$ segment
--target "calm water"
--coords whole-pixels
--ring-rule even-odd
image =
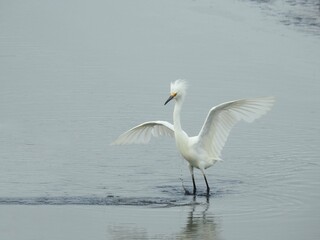
[[[283,17],[291,22],[291,8],[284,4],[279,7],[278,1],[138,1],[116,2],[108,1],[82,2],[20,1],[1,2],[0,15],[0,192],[0,239],[256,239],[317,239],[320,235],[320,179],[319,146],[320,142],[319,107],[320,52],[319,25],[309,24],[284,24]],[[207,177],[212,189],[210,199],[204,198],[205,184],[199,171],[195,173],[199,194],[196,198],[184,195],[183,186],[191,190],[192,184],[186,162],[178,155],[172,138],[155,139],[148,145],[110,146],[111,142],[122,132],[139,123],[150,120],[172,120],[173,104],[162,106],[169,93],[169,82],[179,78],[186,78],[190,85],[182,116],[183,129],[191,135],[197,134],[209,109],[216,104],[238,98],[273,95],[278,99],[272,111],[252,124],[239,123],[232,132],[223,152],[224,161],[207,170]],[[320,21],[315,9],[310,13],[315,22]],[[272,9],[276,9],[277,14],[272,14]],[[312,6],[317,9],[316,0]]]

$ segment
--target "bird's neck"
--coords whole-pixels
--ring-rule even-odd
[[[173,114],[173,118],[174,128],[175,138],[176,144],[179,150],[182,155],[183,156],[187,155],[188,150],[187,145],[188,147],[188,136],[182,129],[180,119],[180,115],[183,102],[183,99],[180,99],[176,101]]]
[[[183,103],[182,99],[178,100],[177,100],[175,104],[173,115],[173,120],[175,133],[178,134],[183,133],[183,131],[181,125],[180,116],[181,110]]]

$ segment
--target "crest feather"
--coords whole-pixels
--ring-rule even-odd
[[[185,80],[181,79],[178,79],[171,83],[171,94],[176,93],[179,95],[185,95],[186,91],[188,86]]]

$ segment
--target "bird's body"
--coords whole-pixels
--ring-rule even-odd
[[[196,187],[193,172],[194,168],[200,169],[204,177],[207,187],[207,194],[209,194],[210,189],[206,178],[204,170],[211,166],[216,162],[220,160],[221,152],[231,129],[240,120],[251,122],[258,118],[270,110],[274,102],[274,97],[269,97],[249,99],[244,99],[223,103],[214,107],[210,110],[204,123],[198,135],[190,137],[183,130],[181,126],[180,116],[182,106],[186,92],[186,83],[182,80],[177,80],[171,84],[171,94],[165,104],[174,99],[176,100],[173,115],[173,125],[165,121],[151,121],[143,123],[133,128],[119,136],[113,144],[149,143],[151,136],[158,136],[165,135],[174,137],[179,151],[185,160],[189,162],[189,167],[193,182],[193,194],[196,194]]]

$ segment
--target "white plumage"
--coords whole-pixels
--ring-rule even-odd
[[[174,137],[174,128],[172,124],[168,122],[164,121],[149,121],[136,126],[119,136],[116,141],[113,142],[114,145],[134,144],[147,144],[150,140],[152,136],[156,137],[161,136],[169,136]]]
[[[203,174],[207,187],[208,196],[210,189],[205,174],[204,170],[212,165],[217,161],[221,160],[221,153],[229,134],[234,125],[241,120],[251,122],[260,117],[270,110],[275,100],[273,97],[265,97],[249,99],[244,99],[223,103],[214,107],[210,110],[202,127],[198,135],[190,138],[182,129],[180,121],[180,113],[186,92],[187,86],[185,80],[177,80],[171,84],[170,96],[165,104],[174,99],[175,103],[173,118],[174,125],[165,121],[151,121],[143,123],[129,130],[118,137],[113,143],[119,145],[137,143],[148,143],[153,135],[154,137],[163,136],[168,136],[175,137],[177,147],[183,157],[188,161],[193,183],[193,194],[196,194],[196,188],[193,171],[194,167],[200,169]]]

